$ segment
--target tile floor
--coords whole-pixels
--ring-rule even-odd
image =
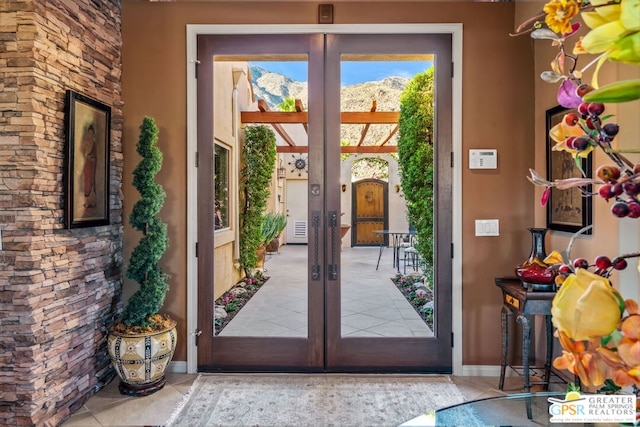
[[[390,279],[397,273],[393,265],[393,252],[390,247],[383,251],[378,270],[375,269],[379,254],[379,247],[342,248],[341,257],[342,264],[341,285],[342,336],[407,337],[424,336],[430,337],[434,334]],[[264,285],[221,332],[219,336],[266,336],[307,337],[307,293],[306,289],[307,265],[307,246],[287,245],[281,247],[278,254],[267,255],[265,275],[271,278]]]
[[[383,251],[379,270],[375,269],[378,258],[378,248],[344,248],[341,254],[343,262],[342,315],[343,335],[360,336],[432,336],[431,332],[391,281],[396,272],[392,259],[393,253],[390,248]],[[294,278],[306,276],[300,269],[306,267],[306,246],[286,246],[281,248],[280,254],[269,255],[266,265],[267,273],[271,278],[224,330],[221,335],[259,334],[269,336],[306,336],[307,321],[306,317],[307,297],[304,283]],[[167,385],[157,393],[144,398],[134,398],[121,395],[118,390],[118,379],[114,380],[95,395],[62,426],[67,427],[122,426],[163,425],[188,392],[197,375],[169,373],[167,377]],[[498,390],[498,377],[469,377],[451,376],[467,401],[522,392],[522,378],[515,376],[507,377],[504,391]],[[409,420],[397,420],[399,424]]]
[[[174,410],[182,401],[196,377],[196,374],[178,374],[172,373],[167,375],[167,385],[161,390],[153,395],[142,398],[137,398],[120,395],[117,387],[118,383],[117,378],[88,400],[86,404],[64,423],[62,427],[137,426],[155,426],[162,425],[170,416]],[[505,391],[498,390],[498,377],[471,377],[451,376],[452,380],[457,386],[467,401],[522,392],[522,378],[515,376],[507,377],[505,381]],[[508,416],[518,418],[521,414],[504,414]],[[409,420],[398,420],[399,425]],[[555,386],[557,390],[561,390],[560,386]]]

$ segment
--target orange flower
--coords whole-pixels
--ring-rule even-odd
[[[573,53],[575,55],[584,54],[588,53],[587,52],[582,45],[582,41],[584,36],[580,36],[579,40],[574,44]]]
[[[640,315],[634,314],[625,319],[622,323],[621,330],[624,335],[630,339],[635,340],[640,340]]]
[[[563,355],[556,358],[553,362],[553,366],[557,369],[568,370],[580,377],[582,383],[586,386],[601,386],[607,378],[611,377],[611,374],[608,361],[600,354],[601,348],[599,339],[592,340],[587,348],[584,341],[574,341],[568,337],[568,335],[559,329],[558,334],[559,340],[563,348]]]
[[[573,0],[552,0],[544,6],[544,12],[546,13],[545,22],[550,29],[556,33],[567,34],[572,32],[571,20],[579,11],[579,6],[577,2]]]
[[[618,354],[625,364],[631,368],[640,369],[640,341],[634,340],[627,337],[623,337],[618,345]]]
[[[604,347],[598,347],[596,350],[602,358],[611,368],[611,379],[619,386],[624,387],[633,385],[640,386],[640,341],[636,338],[640,337],[640,315],[635,314],[626,318],[621,324],[621,330],[624,335],[619,341],[616,349],[611,349]]]

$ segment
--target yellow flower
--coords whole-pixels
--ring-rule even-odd
[[[558,151],[566,151],[573,156],[577,155],[581,157],[586,158],[593,149],[592,144],[586,149],[582,151],[578,151],[567,147],[565,143],[568,137],[574,136],[576,137],[585,135],[584,131],[578,126],[570,126],[566,124],[564,116],[563,119],[549,131],[549,135],[556,143],[551,150]]]
[[[572,32],[571,20],[579,11],[579,6],[577,2],[573,0],[552,0],[544,6],[544,12],[546,13],[545,22],[550,29],[556,33],[567,34]]]
[[[583,12],[581,15],[585,23],[591,30],[582,41],[582,47],[589,53],[599,53],[608,51],[607,57],[611,60],[636,64],[640,64],[640,0],[623,0],[618,4],[603,6],[609,0],[595,0],[591,2],[593,6],[597,6],[593,12]]]
[[[610,286],[609,281],[603,277],[592,273],[584,269],[577,269],[575,273],[570,275],[564,283],[553,300],[551,313],[554,326],[573,340],[585,340],[610,334],[618,326],[622,313],[620,304],[622,300],[616,290]]]

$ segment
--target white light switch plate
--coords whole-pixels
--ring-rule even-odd
[[[491,219],[489,220],[475,220],[475,236],[499,236],[499,219]]]

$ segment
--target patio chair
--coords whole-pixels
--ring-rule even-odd
[[[407,266],[411,266],[413,271],[417,271],[421,264],[421,255],[415,247],[411,246],[404,249],[403,265],[404,270],[404,274],[406,274]]]
[[[404,273],[405,275],[408,264],[412,267],[414,271],[417,271],[419,267],[421,258],[419,253],[414,246],[416,241],[416,230],[411,224],[409,227],[409,232],[402,240],[398,246],[403,250],[402,258],[400,258],[400,253],[398,253],[398,259],[403,259]]]

